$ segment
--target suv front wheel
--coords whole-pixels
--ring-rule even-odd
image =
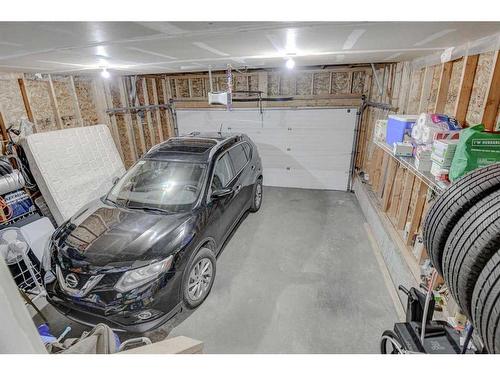
[[[187,271],[183,280],[183,298],[186,305],[191,309],[198,307],[207,297],[212,287],[216,273],[216,259],[212,251],[207,248],[201,248],[196,255],[190,262],[187,268]]]
[[[262,203],[263,193],[262,177],[259,177],[254,186],[253,193],[252,203],[250,208],[250,212],[257,212],[260,208]]]

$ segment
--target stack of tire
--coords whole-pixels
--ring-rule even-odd
[[[500,164],[496,164],[473,171],[455,182],[439,196],[431,207],[425,219],[423,232],[425,244],[434,267],[443,277],[452,295],[462,310],[470,319],[489,353],[500,353]]]

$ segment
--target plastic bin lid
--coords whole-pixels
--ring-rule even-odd
[[[420,115],[389,115],[388,117],[399,121],[408,122],[416,122],[419,116]]]

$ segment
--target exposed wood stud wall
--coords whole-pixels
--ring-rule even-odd
[[[376,70],[384,86],[383,95],[379,93],[374,79],[371,83],[371,100],[384,102],[398,108],[398,114],[418,114],[422,112],[439,113],[455,116],[464,125],[472,125],[482,121],[488,129],[493,130],[500,117],[500,64],[497,51],[465,57],[438,65],[421,68],[414,68],[408,63],[399,63],[394,67],[387,65]],[[425,248],[422,252],[416,248],[416,238],[421,235],[423,218],[435,195],[431,187],[411,170],[401,165],[384,149],[372,143],[375,121],[386,118],[389,113],[385,110],[368,107],[363,114],[356,158],[356,169],[363,172],[363,176],[373,192],[372,197],[380,209],[381,214],[386,215],[410,253],[420,263],[427,258]]]
[[[471,55],[464,57],[463,69],[459,86],[459,92],[457,100],[454,109],[454,115],[459,123],[465,123],[467,111],[471,95],[472,90],[477,67],[479,55]]]
[[[493,61],[492,66],[492,72],[487,95],[482,118],[482,122],[487,130],[495,130],[495,120],[497,119],[497,115],[500,103],[500,64],[499,51],[496,51]]]
[[[73,75],[69,77],[70,85],[70,94],[73,101],[73,105],[75,109],[77,124],[78,122],[79,126],[83,126],[84,124],[80,108],[80,106],[77,95],[75,83]],[[99,104],[99,100],[96,100],[96,106],[98,102]],[[98,113],[101,112],[98,109]]]
[[[451,60],[450,62],[446,62],[443,66],[441,73],[438,89],[437,97],[436,101],[435,110],[438,113],[443,113],[446,102],[447,97],[452,73],[453,63]]]

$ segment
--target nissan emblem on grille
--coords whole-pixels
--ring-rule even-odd
[[[76,288],[78,284],[78,277],[73,273],[69,273],[65,278],[66,285],[72,288]]]

